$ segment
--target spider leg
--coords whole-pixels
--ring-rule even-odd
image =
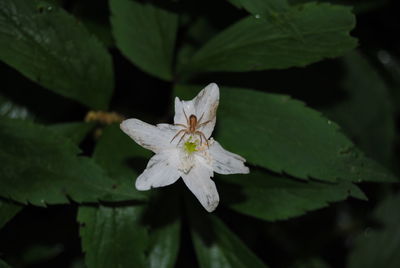
[[[170,143],[172,143],[172,142],[180,133],[185,132],[186,132],[186,129],[181,129],[183,130],[178,131],[175,136],[171,139]]]
[[[185,130],[184,134],[182,136],[177,144],[178,146],[182,140],[186,135],[187,134],[189,133]]]
[[[209,144],[207,139],[203,132],[199,131],[197,131],[194,133],[198,135],[203,138],[204,138],[205,142],[206,140],[207,147],[209,147]]]
[[[197,125],[197,128],[201,127],[211,122],[213,120],[209,120],[205,122]]]
[[[204,115],[204,111],[203,113],[200,117],[197,122],[197,124],[201,124],[200,123]]]
[[[190,125],[190,123],[188,118],[186,114],[184,109],[182,108],[184,115],[186,119],[187,125]]]

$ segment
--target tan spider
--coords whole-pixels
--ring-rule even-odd
[[[185,128],[180,130],[176,133],[176,135],[171,139],[171,143],[176,137],[182,133],[184,133],[177,144],[178,145],[183,139],[187,134],[192,135],[199,135],[200,137],[200,144],[201,146],[203,137],[207,145],[207,147],[209,146],[208,141],[206,137],[203,132],[197,130],[201,127],[207,124],[213,120],[209,120],[205,122],[201,123],[204,113],[201,116],[198,121],[196,116],[192,114],[188,118],[183,108],[183,112],[186,119],[187,125],[181,124],[175,124],[176,126],[180,126]]]

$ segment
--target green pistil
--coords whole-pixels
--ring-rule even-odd
[[[196,146],[197,148],[197,144],[193,142],[187,141],[186,141],[184,145],[184,150],[185,148],[186,152],[190,153],[190,154],[197,151]]]

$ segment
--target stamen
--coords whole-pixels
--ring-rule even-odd
[[[190,139],[184,143],[184,150],[188,153],[190,154],[196,152],[197,150],[197,144],[195,142],[191,142]]]

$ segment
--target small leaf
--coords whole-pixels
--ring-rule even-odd
[[[0,59],[14,68],[30,79],[40,84],[44,87],[61,95],[73,99],[93,108],[103,109],[107,107],[113,87],[112,59],[102,44],[87,32],[85,28],[75,19],[58,6],[47,4],[43,1],[35,0],[30,1],[20,0],[2,0],[0,4]]]
[[[80,223],[80,235],[82,239],[82,247],[85,254],[85,263],[89,268],[116,267],[146,267],[145,252],[148,242],[148,234],[146,228],[139,223],[143,212],[143,206],[136,206],[116,207],[118,208],[100,206],[99,208],[93,207],[79,207],[78,220]]]
[[[255,268],[260,267],[267,267],[230,229],[220,220],[217,217],[209,215],[202,215],[201,217],[193,212],[191,212],[191,232],[194,245],[200,268],[219,267],[223,268],[236,267],[234,268],[240,267],[244,268],[249,267]]]
[[[13,203],[3,200],[0,199],[0,229],[5,226],[6,223],[10,220],[23,208],[21,205]],[[1,268],[1,264],[0,266]]]
[[[181,68],[182,74],[187,75],[207,71],[233,71],[237,72],[273,69],[282,69],[297,66],[304,66],[323,59],[337,57],[356,46],[356,40],[348,34],[354,28],[355,20],[349,8],[324,4],[309,3],[304,5],[291,8],[287,15],[288,19],[296,30],[297,34],[263,20],[250,16],[236,23],[219,34],[207,43],[193,56],[192,60]]]
[[[306,182],[298,181],[264,172],[258,171],[253,169],[250,174],[238,176],[217,176],[223,183],[219,188],[221,192],[223,203],[238,212],[265,220],[270,221],[282,220],[302,215],[310,211],[322,208],[327,206],[331,203],[343,200],[350,196],[365,199],[365,197],[361,190],[355,185],[348,183],[330,184],[310,181]]]
[[[325,181],[373,181],[380,182],[397,180],[391,173],[373,161],[365,157],[355,148],[351,141],[342,134],[336,124],[325,118],[318,112],[307,107],[302,103],[284,95],[263,93],[247,89],[221,88],[220,106],[218,109],[217,138],[226,149],[243,156],[250,163],[267,168],[278,173],[283,172],[296,177],[304,179],[313,178]],[[196,94],[198,87],[179,86],[176,94],[186,100]]]
[[[143,70],[159,78],[166,80],[171,80],[173,74],[172,69],[174,48],[178,25],[178,15],[171,11],[162,8],[154,4],[146,2],[145,3],[133,0],[110,0],[110,5],[112,14],[111,18],[113,33],[117,46],[125,56]]]
[[[176,194],[174,191],[172,194],[167,189],[167,195],[160,195],[164,197],[155,199],[153,203],[142,205],[127,205],[120,207],[80,207],[77,220],[81,223],[80,228],[80,233],[82,240],[82,246],[86,256],[85,260],[88,267],[132,267],[132,263],[136,267],[172,268],[175,264],[179,246],[180,225]]]
[[[47,204],[62,204],[69,203],[71,199],[77,202],[96,202],[100,200],[122,200],[143,199],[144,195],[132,191],[128,192],[116,186],[114,181],[107,177],[102,169],[89,158],[76,156],[79,152],[78,148],[68,139],[58,135],[49,129],[29,122],[4,118],[0,118],[0,163],[0,196],[24,203],[29,202],[35,205],[43,206]]]

